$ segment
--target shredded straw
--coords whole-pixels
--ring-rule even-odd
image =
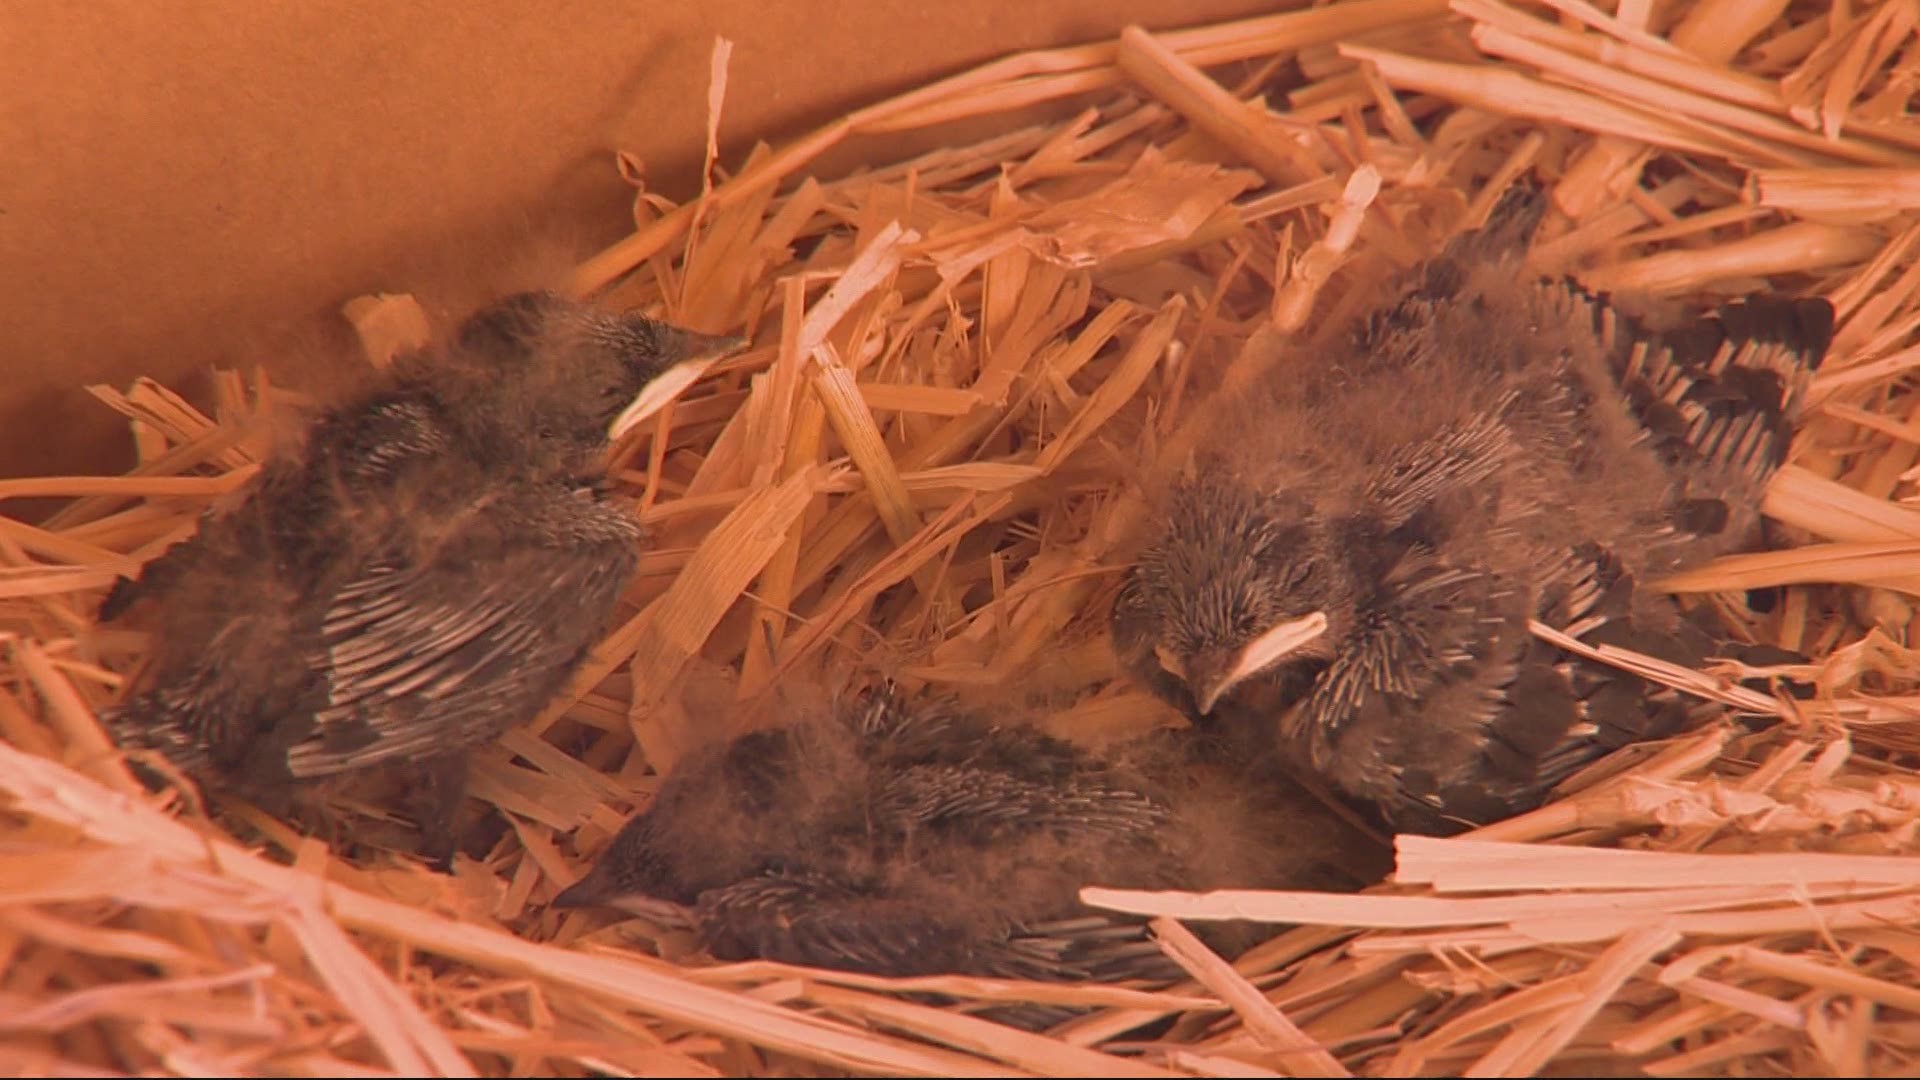
[[[88,391],[126,417],[141,464],[125,476],[0,479],[0,499],[65,498],[50,519],[0,521],[0,1060],[14,1072],[322,1075],[779,1074],[1249,1076],[1629,1074],[1912,1075],[1920,1066],[1920,693],[1913,639],[1920,577],[1920,404],[1908,386],[1920,358],[1920,131],[1906,114],[1915,83],[1915,6],[1902,0],[1848,4],[1355,0],[1230,23],[1013,56],[863,109],[730,169],[717,153],[730,45],[713,50],[705,184],[688,204],[644,195],[635,233],[575,268],[569,289],[755,341],[622,435],[613,472],[652,534],[618,622],[559,701],[479,757],[473,791],[509,824],[488,854],[440,875],[372,846],[351,858],[245,804],[141,787],[94,717],[131,679],[148,645],[140,632],[92,623],[103,590],[182,537],[250,480],[292,395],[251,374],[218,376],[213,417],[151,380]],[[1047,730],[1096,742],[1179,721],[1115,668],[1103,624],[1148,477],[1190,447],[1208,390],[1278,377],[1396,272],[1479,220],[1520,172],[1544,177],[1554,204],[1533,256],[1591,286],[1693,306],[1764,289],[1833,298],[1841,323],[1792,456],[1765,500],[1776,543],[1654,583],[1719,614],[1737,636],[1811,658],[1779,667],[1688,670],[1536,625],[1548,639],[1698,700],[1703,726],[1590,767],[1540,809],[1454,839],[1399,837],[1397,875],[1362,895],[1085,891],[1089,904],[1143,915],[1189,980],[1174,986],[1037,985],[960,976],[895,980],[761,964],[714,965],[669,928],[547,909],[691,745],[777,718],[781,685],[879,668],[914,689],[979,693],[1017,682],[1056,703]],[[811,173],[812,162],[851,139],[1018,113],[1030,126],[841,176]],[[427,322],[407,296],[377,296],[345,308],[375,365],[426,338]],[[1240,958],[1215,956],[1186,924],[1224,917],[1272,923],[1272,938]],[[1050,1032],[1016,1032],[976,1013],[1023,1002],[1068,1009]]]

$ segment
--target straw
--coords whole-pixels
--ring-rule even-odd
[[[253,376],[217,375],[210,414],[151,379],[74,391],[124,417],[141,464],[123,476],[0,479],[0,500],[66,499],[44,520],[0,522],[0,1057],[17,1070],[63,1073],[1173,1075],[1910,1074],[1920,980],[1920,654],[1920,410],[1909,384],[1920,359],[1920,138],[1908,118],[1913,5],[1446,0],[1342,0],[1254,18],[1018,54],[863,107],[789,143],[722,160],[730,46],[710,52],[703,184],[689,202],[644,194],[630,234],[574,268],[560,287],[755,341],[704,369],[615,448],[609,480],[651,531],[616,624],[553,703],[477,756],[471,793],[501,829],[442,875],[412,861],[380,791],[313,792],[338,830],[308,836],[262,809],[173,777],[156,793],[107,741],[96,711],[142,683],[151,623],[93,625],[101,594],[244,493],[282,426],[302,423],[314,403]],[[1046,701],[1035,721],[1058,736],[1102,743],[1178,723],[1177,712],[1118,670],[1106,611],[1159,477],[1188,458],[1215,395],[1278,379],[1368,305],[1394,273],[1483,217],[1522,173],[1551,193],[1533,264],[1597,289],[1661,296],[1661,318],[1757,291],[1830,297],[1841,322],[1789,459],[1765,495],[1776,543],[1638,582],[1724,616],[1731,637],[1803,654],[1764,669],[1721,659],[1694,670],[1536,622],[1542,641],[1684,694],[1698,725],[1584,768],[1539,808],[1454,838],[1398,837],[1395,878],[1361,894],[1084,890],[1086,903],[1143,916],[1188,979],[1174,985],[1043,984],[956,976],[891,979],[767,963],[715,964],[676,929],[548,910],[684,753],[780,717],[788,690],[892,676],[913,689]],[[351,304],[359,373],[424,340],[419,305],[400,292]],[[1261,921],[1268,939],[1237,959],[1213,953],[1179,920]],[[898,161],[889,137],[964,118],[995,131]],[[1052,1031],[1014,1032],[980,1012],[1030,1004],[1073,1012]],[[844,175],[814,170],[823,154],[861,138],[875,159]]]

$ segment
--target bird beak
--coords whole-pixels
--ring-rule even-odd
[[[684,358],[649,381],[632,403],[627,406],[609,426],[609,441],[614,442],[656,412],[704,375],[716,362],[745,348],[750,342],[744,337],[700,334],[675,327],[665,327],[661,342],[664,355]]]
[[[1267,669],[1325,633],[1329,622],[1323,612],[1315,612],[1297,619],[1281,622],[1250,641],[1235,654],[1196,657],[1187,672],[1188,683],[1201,715],[1210,715],[1220,698],[1245,679]]]

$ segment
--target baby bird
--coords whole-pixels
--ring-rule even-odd
[[[451,818],[464,794],[468,750],[535,712],[555,694],[597,641],[636,567],[642,530],[630,510],[601,498],[594,479],[617,418],[647,389],[683,383],[670,368],[737,348],[740,341],[697,334],[638,316],[614,316],[545,292],[504,298],[470,317],[443,348],[401,359],[377,384],[318,416],[293,447],[268,459],[251,492],[231,512],[205,515],[198,533],[146,567],[138,581],[120,581],[99,611],[103,622],[151,601],[156,653],[131,697],[106,717],[123,746],[153,750],[204,782],[283,806],[292,785],[393,762],[420,767],[426,780],[416,792],[425,852],[451,854]]]
[[[940,703],[908,703],[884,692],[690,754],[667,776],[653,804],[624,827],[585,877],[555,898],[555,907],[607,905],[690,921],[707,951],[727,961],[757,958],[891,976],[951,973],[1053,980],[1171,979],[1179,975],[1134,920],[1081,907],[1077,890],[1091,884],[1151,888],[1278,887],[1356,888],[1382,869],[1381,853],[1315,803],[1243,788],[1190,767],[1175,741],[1148,740],[1117,756],[1101,756],[1020,725],[1003,726]]]
[[[1186,474],[1172,483],[1111,610],[1112,638],[1125,666],[1149,688],[1209,724],[1317,776],[1403,830],[1444,833],[1529,809],[1577,768],[1624,742],[1668,733],[1684,716],[1674,695],[1567,655],[1530,635],[1530,619],[1687,664],[1709,645],[1669,598],[1634,586],[1757,541],[1761,493],[1786,454],[1807,386],[1833,334],[1828,301],[1753,298],[1675,332],[1652,333],[1568,280],[1530,280],[1519,256],[1544,203],[1527,193],[1506,200],[1487,229],[1461,237],[1327,356],[1305,357],[1240,400],[1219,403]]]

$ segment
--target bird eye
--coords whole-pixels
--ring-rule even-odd
[[[1175,677],[1184,681],[1186,677],[1183,663],[1179,655],[1172,650],[1163,645],[1155,646],[1155,655],[1162,669]]]

